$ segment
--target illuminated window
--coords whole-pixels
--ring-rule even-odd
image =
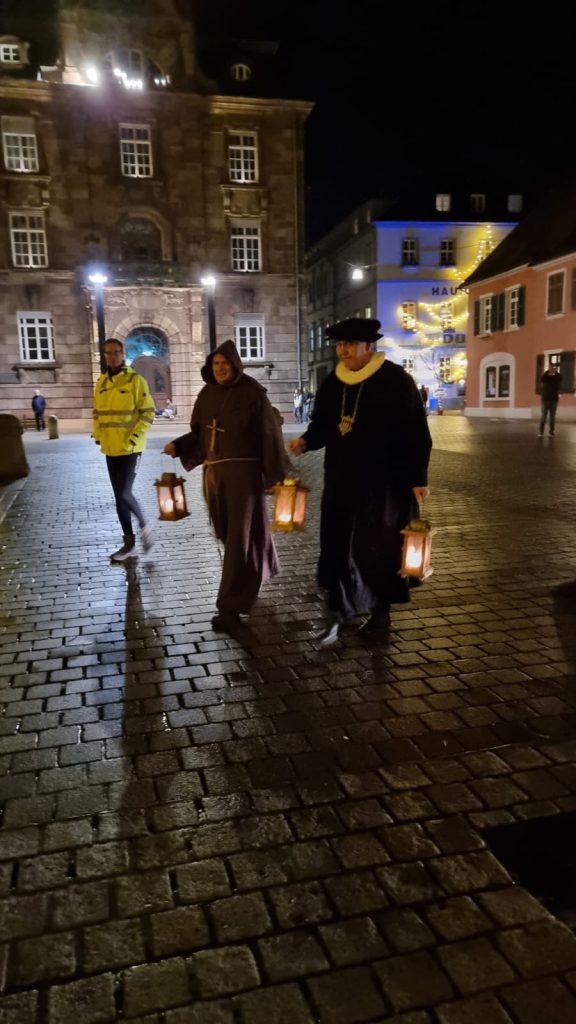
[[[402,330],[413,332],[416,330],[416,320],[417,310],[416,303],[412,302],[404,302],[402,305]]]
[[[402,241],[402,266],[417,266],[419,262],[418,255],[418,243],[417,239],[411,238],[404,238]]]
[[[236,346],[242,359],[248,361],[262,360],[264,356],[264,325],[263,316],[259,315],[236,316],[234,329]]]
[[[449,300],[448,302],[442,303],[440,309],[440,317],[441,329],[444,331],[453,331],[454,327],[454,321],[453,302]]]
[[[309,346],[309,350],[314,352],[315,344],[315,326],[311,325],[308,330]]]
[[[411,374],[415,373],[414,372],[414,358],[407,358],[402,360],[402,365],[405,371]]]
[[[439,358],[439,376],[440,380],[444,382],[449,380],[450,376],[451,366],[451,356],[445,356]]]
[[[455,263],[455,241],[452,239],[442,239],[440,245],[440,266],[453,266]]]
[[[319,350],[323,348],[324,344],[324,331],[323,326],[320,321],[316,326],[316,349]]]
[[[8,65],[18,65],[22,63],[20,45],[16,43],[2,43],[0,46],[0,63]]]
[[[54,361],[54,342],[52,317],[50,313],[42,312],[18,312],[17,317],[20,347],[20,353],[22,361],[31,361],[35,362],[46,361]]]
[[[231,242],[232,270],[243,272],[257,272],[261,270],[261,241],[259,224],[242,222],[238,221],[233,223],[231,227]]]
[[[231,75],[236,81],[243,82],[249,80],[252,74],[252,70],[248,64],[241,62],[239,62],[232,65],[231,70]]]
[[[21,213],[11,212],[10,217],[10,230],[13,265],[17,267],[27,268],[44,267],[48,265],[47,247],[44,217],[42,213]]]
[[[470,205],[472,212],[481,213],[485,212],[486,202],[486,198],[485,194],[470,194]]]
[[[564,289],[565,271],[561,271],[552,273],[548,275],[547,282],[548,286],[547,291],[547,316],[554,316],[561,315],[564,311]]]
[[[371,306],[366,306],[364,310],[363,316],[367,319],[371,319],[372,317],[372,310]]]
[[[508,194],[507,205],[508,212],[521,212],[523,207],[523,196],[520,194]]]
[[[258,158],[257,137],[256,133],[233,133],[229,135],[228,148],[229,170],[230,180],[243,183],[258,181]]]
[[[511,330],[516,329],[524,324],[524,294],[525,290],[523,286],[519,286],[507,290],[505,301],[505,330]]]
[[[26,173],[37,172],[39,168],[37,145],[34,122],[32,118],[2,117],[2,132],[4,163],[7,170]]]
[[[436,194],[435,205],[436,211],[441,212],[449,212],[451,208],[451,194]]]
[[[153,170],[151,132],[147,125],[123,124],[120,128],[120,146],[122,175],[139,178],[152,177]]]

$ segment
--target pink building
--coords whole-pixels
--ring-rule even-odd
[[[553,365],[557,365],[562,376],[561,396],[558,411],[558,419],[576,420],[575,371],[576,343],[576,183],[572,182],[547,196],[482,263],[466,282],[469,292],[467,396],[466,415],[508,418],[537,418],[540,414],[540,379],[544,370]]]

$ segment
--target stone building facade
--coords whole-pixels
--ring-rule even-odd
[[[31,65],[26,39],[0,25],[0,106],[2,141],[0,196],[0,411],[28,415],[34,388],[41,388],[51,411],[71,427],[89,427],[94,379],[99,371],[97,304],[102,301],[106,334],[125,341],[129,362],[148,379],[159,409],[168,398],[176,404],[179,418],[187,418],[200,385],[200,370],[209,346],[207,313],[211,295],[201,280],[208,273],[217,279],[213,295],[217,341],[235,338],[249,372],[266,386],[272,402],[289,418],[294,388],[302,379],[301,317],[303,124],[311,106],[305,102],[242,95],[258,85],[250,58],[230,66],[231,95],[199,70],[194,29],[172,0],[143,0],[129,17],[121,18],[87,1],[63,5],[58,16],[58,52],[49,64]],[[95,272],[107,280],[91,283]]]

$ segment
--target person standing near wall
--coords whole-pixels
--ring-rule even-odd
[[[562,377],[557,366],[552,363],[543,374],[541,378],[541,416],[538,436],[543,436],[547,418],[549,417],[549,435],[554,437],[555,431],[555,421],[560,392],[562,381]]]
[[[46,400],[39,389],[37,389],[31,403],[35,418],[37,431],[45,430],[45,419],[44,415],[46,407]]]

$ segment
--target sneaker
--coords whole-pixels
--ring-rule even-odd
[[[326,648],[334,645],[337,641],[339,637],[340,625],[341,625],[340,620],[335,619],[330,621],[320,633],[313,635],[313,639],[317,641],[320,646]]]
[[[151,528],[148,526],[144,526],[141,531],[140,536],[142,546],[145,552],[147,552],[151,549],[154,544],[154,537]]]
[[[134,556],[135,540],[135,536],[124,536],[123,540],[124,542],[121,548],[114,552],[110,557],[113,562],[122,562],[129,558]]]

